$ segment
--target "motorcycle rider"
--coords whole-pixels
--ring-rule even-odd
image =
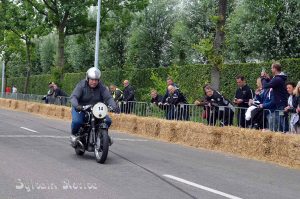
[[[85,113],[83,111],[83,106],[88,105],[93,105],[99,102],[102,102],[109,106],[114,112],[119,113],[119,109],[110,93],[104,84],[100,81],[101,73],[99,69],[95,67],[91,67],[86,73],[86,78],[80,81],[76,86],[71,95],[72,112],[71,137],[70,139],[73,147],[75,147],[78,136],[78,132],[81,126],[84,122]],[[111,118],[107,115],[105,119],[106,125],[110,126],[112,122]]]

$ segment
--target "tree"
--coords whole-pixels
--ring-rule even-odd
[[[215,23],[212,19],[212,16],[216,15],[217,6],[215,2],[211,0],[193,0],[185,1],[183,0],[177,12],[177,16],[178,20],[172,29],[172,51],[173,63],[183,65],[181,64],[207,63],[207,57],[201,52],[193,48],[194,44],[197,44],[201,40],[209,37],[215,33]]]
[[[211,79],[212,87],[218,90],[219,90],[220,84],[220,68],[223,64],[222,55],[223,46],[225,38],[225,34],[224,29],[226,20],[227,8],[227,4],[228,4],[227,0],[219,0],[219,5],[217,22],[216,31],[213,44],[214,52],[215,55],[211,74]]]
[[[54,49],[57,49],[57,35],[52,33],[48,35],[40,38],[39,39],[37,42],[37,45],[38,51],[41,67],[41,71],[43,74],[48,73],[50,73],[51,69],[55,64],[56,50]]]
[[[96,25],[95,21],[93,17],[89,17],[89,11],[96,2],[95,0],[75,0],[71,1],[59,0],[55,1],[51,0],[26,0],[47,18],[44,19],[52,25],[52,26],[56,28],[58,35],[58,61],[57,65],[63,74],[65,62],[65,38],[71,35],[84,34],[94,30]],[[102,0],[101,13],[101,25],[107,19],[111,12],[123,8],[127,8],[132,10],[139,9],[145,5],[148,0],[129,0],[125,1],[123,0]],[[101,28],[103,30],[105,26]]]
[[[102,68],[124,68],[125,63],[126,59],[126,44],[129,33],[130,26],[132,22],[134,16],[134,12],[126,8],[125,8],[114,11],[105,22],[106,28],[101,40],[101,54],[100,52],[101,60],[100,58]]]
[[[300,2],[296,0],[285,0],[275,1],[267,0],[263,1],[255,0],[244,0],[239,3],[231,16],[226,27],[226,31],[228,35],[227,40],[227,59],[232,62],[241,61],[239,62],[256,61],[265,61],[274,59],[276,60],[293,57],[295,58],[300,57],[300,20],[299,22],[300,14]]]
[[[141,13],[137,14],[135,21],[133,23],[130,35],[128,42],[127,61],[127,65],[139,67],[153,67],[166,66],[170,64],[170,56],[171,40],[170,42],[171,34],[171,28],[175,20],[173,15],[174,7],[174,1],[156,0],[151,2],[148,7]]]
[[[40,13],[45,16],[45,21],[55,27],[58,34],[58,54],[57,65],[61,72],[61,79],[64,68],[65,60],[65,36],[83,33],[90,31],[94,27],[94,23],[88,18],[88,8],[93,5],[94,1],[92,0],[74,0],[70,1],[58,0],[57,1],[47,0],[40,1],[36,0],[25,0],[28,2]]]
[[[24,41],[26,49],[27,71],[26,80],[24,89],[24,93],[27,93],[29,83],[29,79],[32,66],[32,45],[33,47],[32,39],[37,35],[41,35],[45,32],[46,28],[43,24],[40,16],[28,3],[21,1],[2,1],[5,23],[5,29],[14,33],[20,39]]]

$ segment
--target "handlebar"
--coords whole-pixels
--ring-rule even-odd
[[[92,107],[94,105],[87,105],[83,106],[83,111],[86,111]]]

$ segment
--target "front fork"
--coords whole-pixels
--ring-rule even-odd
[[[101,122],[99,126],[99,130],[96,131],[95,124],[95,119],[94,116],[91,120],[91,125],[92,129],[91,127],[90,143],[95,147],[97,147],[97,141],[98,133],[102,134],[101,133],[101,129],[108,129],[108,125],[105,122],[105,120]]]

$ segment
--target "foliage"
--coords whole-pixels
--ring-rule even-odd
[[[151,89],[157,89],[160,94],[164,94],[166,90],[166,78],[169,76],[173,76],[174,80],[179,86],[181,90],[187,97],[189,102],[192,103],[201,96],[203,96],[203,86],[210,81],[211,65],[187,65],[185,66],[174,66],[170,68],[161,68],[163,67],[148,69],[120,70],[106,70],[102,72],[102,81],[107,85],[112,84],[116,84],[119,88],[123,89],[121,85],[124,79],[128,79],[136,90],[136,96],[139,101],[150,101],[150,96],[149,95]],[[233,99],[235,91],[237,87],[236,84],[235,77],[240,74],[245,76],[248,83],[253,89],[256,87],[256,80],[260,75],[263,66],[270,74],[271,62],[257,64],[253,63],[241,64],[224,64],[221,70],[221,87],[220,91],[229,99]],[[283,71],[288,75],[288,80],[296,82],[300,81],[300,75],[299,71],[300,59],[285,59],[281,61],[283,67]],[[33,76],[30,80],[30,93],[39,94],[43,94],[47,89],[47,82],[55,80],[49,75],[42,76]],[[85,78],[85,73],[66,73],[61,86],[68,94],[71,94],[76,85],[80,80]],[[23,78],[9,78],[8,80],[9,84],[14,83],[19,87],[23,88]]]
[[[128,40],[127,65],[133,65],[138,68],[153,67],[166,66],[170,65],[170,49],[171,45],[170,40],[171,34],[170,34],[172,25],[173,25],[175,18],[173,14],[174,12],[174,7],[172,4],[173,0],[172,1],[162,0],[153,0],[149,5],[142,13],[136,15],[136,19],[133,24],[131,29],[132,31]]]
[[[257,60],[263,61],[275,59],[291,58],[300,56],[300,34],[299,30],[300,24],[299,17],[300,19],[300,2],[297,0],[274,1],[268,0],[263,1],[257,0],[244,0],[239,3],[232,14],[229,18],[226,28],[227,38],[227,57],[231,62],[238,61],[243,62]]]

